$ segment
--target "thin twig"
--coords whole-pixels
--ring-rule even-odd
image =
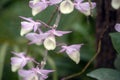
[[[52,21],[54,17],[58,10],[57,6],[56,8],[53,12],[50,18],[47,23],[49,25]]]
[[[37,20],[37,22],[39,22],[44,26],[47,28],[52,28],[52,26],[50,26],[44,22],[40,20]]]
[[[48,52],[46,49],[43,57],[43,60],[41,62],[41,69],[43,69],[46,64]]]
[[[55,24],[52,26],[55,28],[57,28],[60,21],[61,15],[60,11],[58,11],[58,13],[57,17],[55,21]]]
[[[92,5],[91,0],[88,0],[90,7],[90,14],[92,17]]]

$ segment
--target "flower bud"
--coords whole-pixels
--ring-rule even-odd
[[[74,5],[71,0],[67,0],[63,1],[60,5],[60,9],[61,13],[66,14],[67,14],[71,13],[74,9]]]
[[[44,41],[44,47],[48,50],[54,50],[56,47],[56,41],[54,36],[48,36]]]

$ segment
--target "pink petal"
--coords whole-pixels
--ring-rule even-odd
[[[51,5],[58,4],[63,1],[61,0],[49,0],[50,4]]]
[[[115,30],[119,32],[120,32],[120,23],[117,23],[115,26]]]
[[[40,69],[39,71],[44,74],[47,75],[52,72],[54,72],[54,70],[42,70]]]
[[[22,16],[18,16],[21,18],[25,20],[31,22],[35,22],[31,19],[33,18],[27,18]]]
[[[13,52],[11,53],[18,57],[24,57],[25,56],[25,52],[21,52],[17,53],[15,52]]]
[[[74,48],[78,50],[80,49],[83,44],[75,44],[68,47],[73,48]]]
[[[42,1],[34,4],[32,0],[31,2],[30,0],[29,5],[31,8],[40,8],[40,12],[41,11],[47,8],[48,6],[49,5],[43,2]]]
[[[16,57],[12,57],[11,59],[11,63],[12,65],[17,63],[21,63],[23,60],[20,58]]]
[[[37,44],[41,44],[42,42],[42,38],[39,34],[33,33],[28,33],[25,37],[32,42],[29,43],[31,44],[36,43]]]
[[[53,29],[54,30],[51,30],[52,33],[57,36],[63,36],[65,34],[71,33],[71,31],[61,31]]]
[[[30,70],[19,70],[18,73],[21,77],[27,77],[32,74],[34,74],[34,71]]]
[[[80,2],[80,3],[85,0],[73,0],[76,2]]]
[[[22,22],[21,23],[21,27],[25,29],[26,30],[34,29],[33,28],[34,24],[29,22],[24,21]]]
[[[87,13],[90,9],[90,4],[87,2],[83,2],[85,3],[77,3],[79,4],[75,5],[75,8],[82,12],[83,13]],[[91,5],[92,3],[92,8],[93,10],[96,6],[96,3],[92,2]]]

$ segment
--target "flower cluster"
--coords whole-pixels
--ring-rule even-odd
[[[55,18],[57,19],[56,20],[53,26],[51,26],[40,20],[36,20],[36,21],[31,18],[27,18],[22,16],[19,17],[25,21],[22,21],[21,24],[21,29],[20,34],[21,36],[25,36],[25,38],[29,40],[29,45],[34,44],[41,46],[39,45],[44,45],[45,51],[54,50],[57,48],[55,47],[59,47],[61,48],[59,52],[66,52],[66,53],[70,59],[72,59],[77,65],[80,61],[80,49],[83,44],[75,44],[67,46],[66,44],[64,45],[57,45],[56,37],[60,37],[64,35],[65,34],[71,33],[73,31],[65,31],[57,30],[57,29],[59,22],[60,17]],[[43,57],[43,61],[39,62],[35,61],[32,57],[26,56],[25,52],[15,53],[17,52],[12,52],[15,56],[11,58],[12,72],[18,71],[19,75],[25,80],[43,80],[47,79],[48,72],[49,73],[55,71],[53,70],[45,70],[44,68],[46,61],[46,56]],[[32,8],[32,12],[33,16],[34,16],[40,12],[44,10],[49,6],[55,5],[58,9],[58,12],[63,13],[63,14],[67,14],[72,12],[74,9],[75,8],[87,16],[91,14],[91,9],[92,9],[97,5],[93,2],[83,2],[83,0],[72,0],[74,1],[68,0],[32,0],[29,2],[29,6]],[[28,62],[32,62],[37,64],[37,66],[32,68],[28,70],[23,69],[26,65]],[[48,28],[43,30],[43,28],[46,28],[46,27]],[[59,16],[59,13],[58,14],[58,16]],[[61,5],[58,5],[59,4]]]
[[[88,3],[90,2],[82,2],[85,0],[73,0],[75,1],[69,0],[31,0],[29,3],[29,5],[32,9],[32,15],[34,16],[38,14],[40,12],[44,10],[49,6],[55,5],[55,6],[57,5],[58,6],[59,9],[61,13],[66,14],[67,14],[71,13],[74,9],[75,8],[82,13],[88,16],[91,14],[91,9],[94,9],[96,5],[96,3],[94,2]],[[56,4],[60,4],[61,5],[58,5]]]
[[[45,80],[48,76],[47,77],[48,73],[53,72],[53,70],[46,70],[38,68],[38,67],[30,69],[31,70],[25,70],[23,69],[26,65],[28,62],[33,61],[34,63],[34,59],[31,58],[27,56],[26,55],[24,52],[16,53],[18,52],[12,52],[15,56],[11,58],[12,71],[14,71],[12,72],[18,71],[18,73],[20,76],[24,78],[24,80],[39,80],[39,76],[40,77],[43,79],[41,80]]]

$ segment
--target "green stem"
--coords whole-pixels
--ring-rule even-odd
[[[47,56],[47,60],[49,65],[50,65],[53,70],[56,70],[53,74],[53,79],[51,80],[58,80],[57,71],[57,68],[56,68],[54,60],[49,56]],[[44,51],[37,49],[36,50],[43,56],[46,54],[43,54]]]

